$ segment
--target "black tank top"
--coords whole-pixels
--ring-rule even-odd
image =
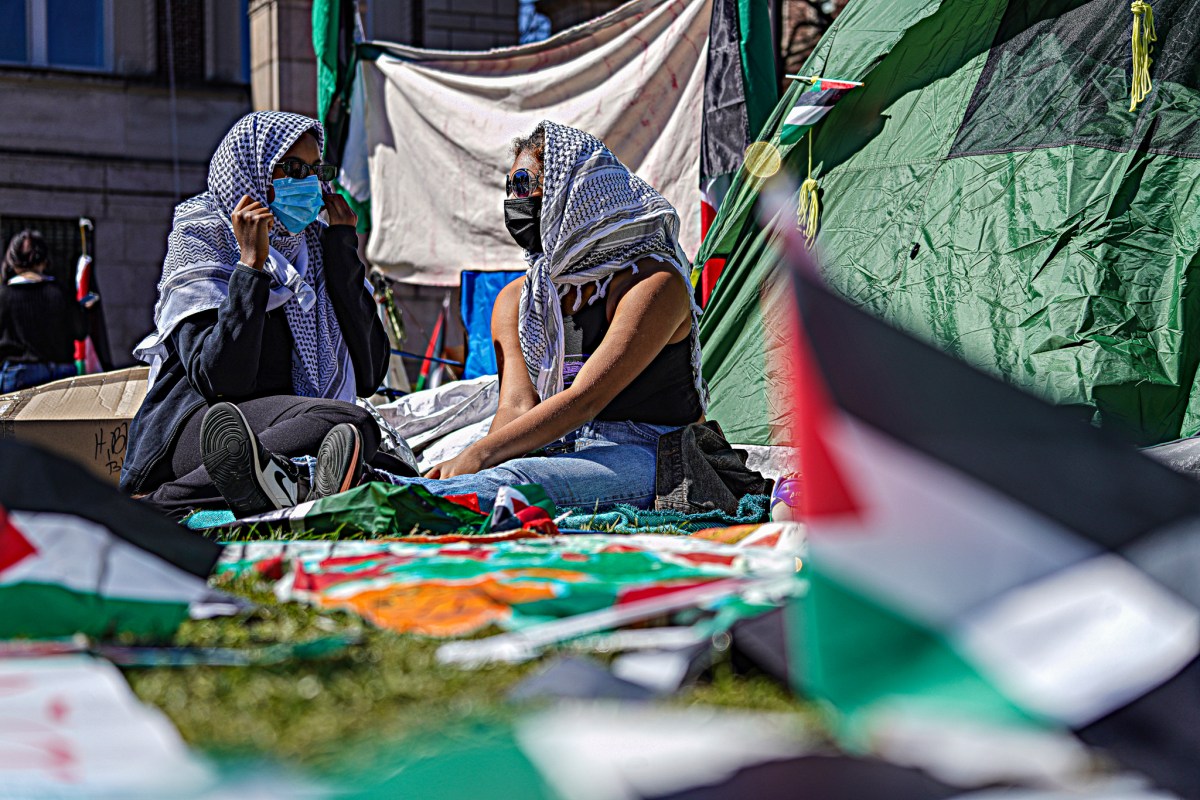
[[[683,426],[697,421],[702,414],[691,365],[692,340],[690,333],[688,338],[665,347],[646,368],[596,416],[600,420],[641,422],[646,424]],[[609,328],[605,302],[599,300],[594,304],[585,306],[573,315],[563,317],[565,351],[563,368],[564,388],[569,387],[585,362],[600,344]]]

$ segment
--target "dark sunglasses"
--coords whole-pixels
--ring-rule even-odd
[[[312,174],[316,175],[320,181],[328,182],[335,179],[338,171],[338,166],[333,164],[321,163],[313,165],[296,158],[286,158],[278,162],[277,166],[287,178],[303,179]]]
[[[506,177],[506,194],[513,195],[518,198],[527,198],[542,185],[541,177],[524,168],[519,168],[511,175]]]

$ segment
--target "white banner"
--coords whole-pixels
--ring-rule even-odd
[[[504,180],[511,163],[510,144],[515,136],[529,133],[541,119],[548,119],[583,129],[600,138],[625,164],[659,190],[678,210],[681,221],[681,244],[693,256],[699,244],[699,161],[704,75],[712,0],[635,0],[606,15],[539,43],[483,53],[437,52],[376,43],[382,54],[362,64],[366,149],[369,165],[372,230],[367,251],[368,259],[398,278],[420,283],[457,285],[461,269],[525,269],[521,252],[507,232],[503,220]]]
[[[0,798],[159,798],[191,796],[211,786],[214,776],[206,765],[190,753],[176,730],[159,710],[140,704],[117,669],[108,662],[85,655],[0,659]]]

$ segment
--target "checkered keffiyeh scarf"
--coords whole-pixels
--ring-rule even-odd
[[[544,120],[539,126],[545,136],[541,221],[542,253],[525,253],[529,267],[520,300],[519,340],[530,376],[542,400],[563,390],[564,331],[560,300],[573,288],[596,282],[598,290],[588,303],[602,299],[612,276],[646,257],[671,265],[690,286],[689,262],[678,244],[679,218],[674,208],[651,186],[628,170],[603,143],[589,133]],[[700,310],[693,300],[691,330],[693,372],[702,407],[707,409],[708,391],[701,376],[698,328]]]
[[[209,165],[208,191],[177,205],[154,313],[155,331],[135,347],[134,356],[151,365],[151,382],[156,377],[166,354],[166,342],[177,325],[191,314],[219,307],[228,294],[228,281],[240,257],[230,215],[244,194],[267,205],[267,190],[276,164],[304,132],[312,132],[323,148],[323,130],[317,121],[299,114],[257,111],[240,119],[220,143]],[[267,311],[283,307],[294,341],[292,371],[294,390],[300,396],[354,401],[355,373],[326,287],[320,233],[324,223],[317,222],[294,236],[277,223],[270,234],[270,253],[263,270],[272,278]]]

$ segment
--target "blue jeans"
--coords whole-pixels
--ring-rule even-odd
[[[655,496],[657,448],[659,436],[677,428],[632,422],[616,422],[595,420],[546,447],[547,455],[514,459],[478,473],[446,479],[407,478],[383,473],[394,484],[419,484],[436,495],[477,494],[482,511],[490,511],[498,488],[519,484],[540,484],[558,507],[590,511],[625,504],[644,509],[652,506]]]
[[[0,395],[77,375],[77,370],[75,364],[44,362],[22,363],[5,361],[0,367]]]

